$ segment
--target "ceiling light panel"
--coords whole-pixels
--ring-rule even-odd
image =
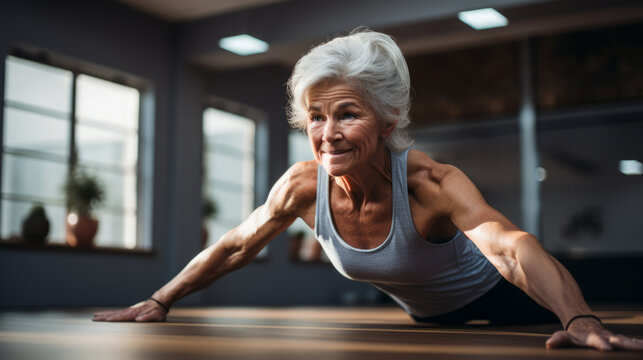
[[[493,8],[485,8],[483,9],[459,12],[458,18],[463,22],[475,29],[480,30],[506,26],[509,20]]]
[[[640,162],[636,160],[621,160],[619,163],[619,168],[620,172],[626,175],[642,175],[643,173],[643,163]]]
[[[219,41],[219,46],[224,49],[239,55],[245,56],[255,54],[266,52],[269,48],[269,44],[266,42],[246,34],[239,35],[223,38]]]

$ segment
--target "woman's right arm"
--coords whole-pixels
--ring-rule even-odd
[[[303,216],[314,207],[316,191],[316,167],[306,163],[301,163],[292,167],[273,187],[265,204],[259,207],[242,223],[222,236],[218,242],[202,251],[188,263],[186,267],[169,282],[153,294],[152,298],[169,307],[184,296],[204,288],[226,274],[247,264],[267,245],[270,240],[283,231],[299,216]],[[166,310],[154,300],[146,300],[128,308],[114,311],[99,312],[94,314],[94,321],[164,321],[166,317]]]

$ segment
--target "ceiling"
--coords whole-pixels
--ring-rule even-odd
[[[179,22],[190,21],[231,12],[243,10],[264,5],[286,1],[287,0],[178,0],[116,0],[116,1],[163,20],[173,22]]]
[[[393,2],[388,0],[180,0],[114,0],[165,21],[181,24],[187,49],[186,61],[213,70],[222,70],[260,66],[268,64],[279,64],[289,68],[313,45],[325,40],[332,34],[342,33],[361,25],[392,35],[406,56],[488,44],[580,29],[643,21],[643,2],[635,0],[406,0]],[[216,45],[221,37],[243,32],[250,27],[271,45],[269,52],[250,56],[239,56],[221,49]],[[477,32],[457,20],[457,12],[489,6],[499,9],[509,20],[509,26]]]

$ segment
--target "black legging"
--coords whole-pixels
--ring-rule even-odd
[[[417,317],[412,315],[416,322],[434,323],[448,325],[459,325],[471,320],[488,320],[493,325],[505,325],[512,324],[516,325],[533,324],[554,323],[559,322],[558,318],[550,311],[540,306],[520,289],[502,278],[492,289],[480,298],[469,304],[461,308],[445,314],[429,317]]]

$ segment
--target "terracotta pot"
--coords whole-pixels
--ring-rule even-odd
[[[72,213],[67,216],[67,236],[66,240],[68,245],[72,247],[86,248],[90,248],[94,246],[94,239],[98,229],[98,222],[96,219],[86,216]]]

